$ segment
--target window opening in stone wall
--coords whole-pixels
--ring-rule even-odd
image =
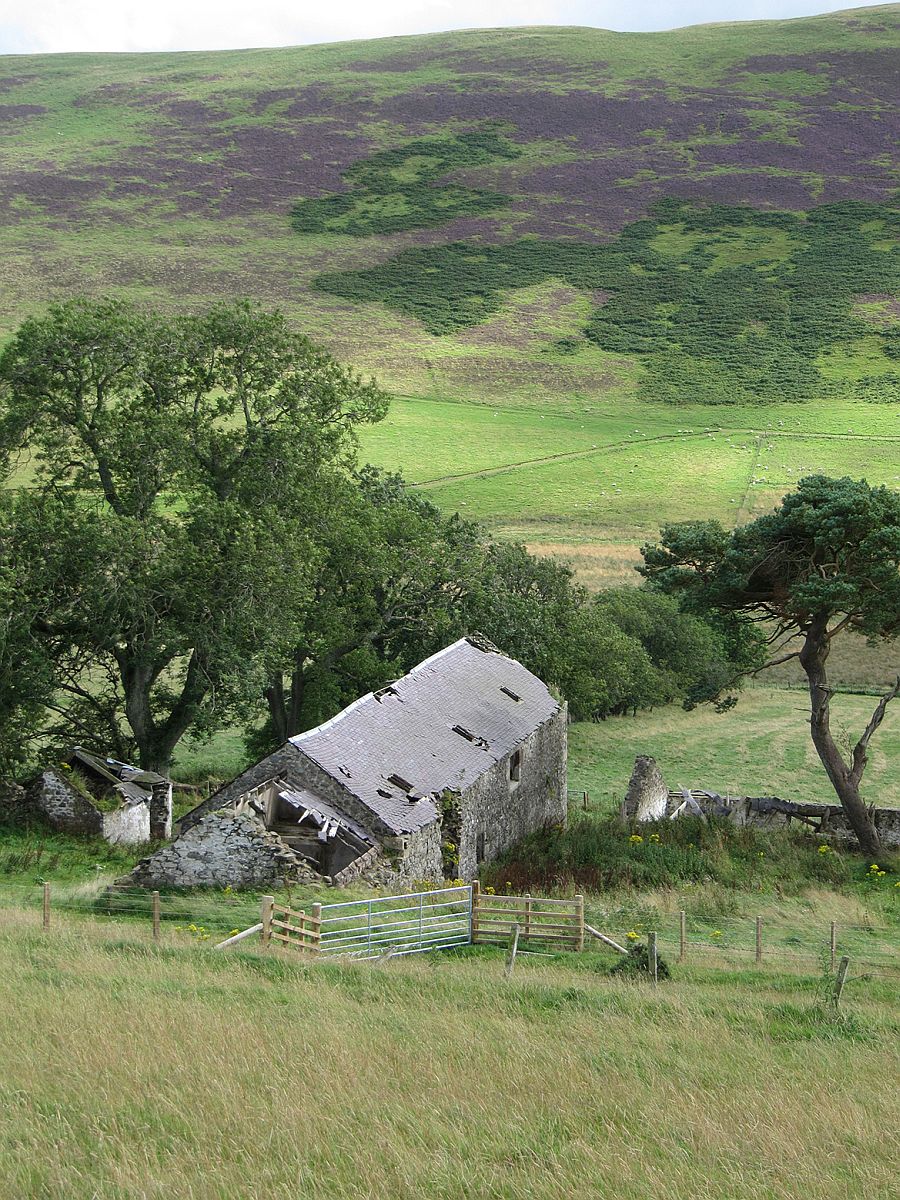
[[[518,782],[520,779],[522,756],[522,751],[518,748],[511,756],[509,762],[509,780],[512,782]]]
[[[485,835],[483,831],[479,831],[476,838],[476,862],[479,863],[483,862],[485,858]]]

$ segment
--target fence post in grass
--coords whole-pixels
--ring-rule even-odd
[[[837,924],[833,920],[830,925],[830,969],[834,972],[836,959],[837,937]]]
[[[839,1007],[841,997],[846,981],[849,968],[849,956],[842,956],[838,969],[834,987],[832,999],[835,1010]]]
[[[684,962],[686,957],[686,914],[685,910],[681,910],[679,916],[679,962]]]
[[[318,953],[321,949],[321,919],[322,907],[321,903],[317,903],[312,906],[312,919],[313,923],[312,934],[312,938],[313,944],[311,948],[314,952]]]
[[[656,931],[651,931],[648,936],[648,952],[651,981],[654,987],[658,984],[658,964],[657,941],[657,935]]]
[[[43,884],[42,897],[42,926],[45,931],[50,928],[50,884],[46,882]]]
[[[270,942],[274,902],[275,902],[274,896],[270,895],[265,895],[261,897],[261,940],[263,947],[268,948]]]
[[[577,926],[577,950],[580,952],[584,950],[585,925],[584,914],[584,899],[583,895],[575,895]]]
[[[476,879],[472,881],[471,890],[470,940],[472,944],[476,943],[478,939],[478,909],[480,898],[480,881]]]
[[[505,977],[509,979],[513,970],[518,947],[520,926],[516,923],[512,925],[508,952],[505,971]]]
[[[757,915],[756,922],[756,937],[755,958],[757,963],[762,962],[762,917]]]
[[[587,812],[589,805],[588,792],[585,790],[582,795],[583,810]]]
[[[531,920],[532,898],[530,893],[526,893],[524,898],[525,902],[525,922],[524,935],[527,940],[530,937],[531,929]]]
[[[154,942],[159,942],[160,938],[160,921],[161,917],[160,908],[160,894],[158,890],[152,891],[152,934]]]

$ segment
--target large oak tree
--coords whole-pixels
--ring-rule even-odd
[[[34,486],[21,491],[9,517],[5,567],[25,594],[38,598],[20,642],[53,667],[53,700],[66,732],[124,753],[135,746],[143,767],[166,771],[176,744],[188,729],[219,724],[261,692],[266,680],[297,644],[319,552],[318,529],[354,458],[356,427],[385,415],[387,397],[290,329],[283,317],[242,303],[214,308],[204,315],[167,319],[120,302],[75,300],[25,322],[0,357],[0,451],[9,465],[26,452],[35,466]]]

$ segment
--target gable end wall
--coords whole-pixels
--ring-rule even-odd
[[[484,836],[483,862],[490,862],[528,835],[550,825],[565,824],[567,815],[566,773],[567,769],[567,712],[564,704],[558,712],[521,743],[522,757],[519,785],[512,788],[509,779],[509,755],[492,767],[465,791],[461,799],[461,830],[458,875],[464,879],[472,879],[478,874],[477,854],[479,834]]]

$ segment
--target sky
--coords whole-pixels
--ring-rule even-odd
[[[325,0],[105,0],[0,0],[0,54],[93,51],[201,50],[291,45],[431,32],[454,29],[522,25],[584,25],[619,30],[657,30],[704,22],[799,17],[857,7],[851,0],[741,0],[619,0]]]

